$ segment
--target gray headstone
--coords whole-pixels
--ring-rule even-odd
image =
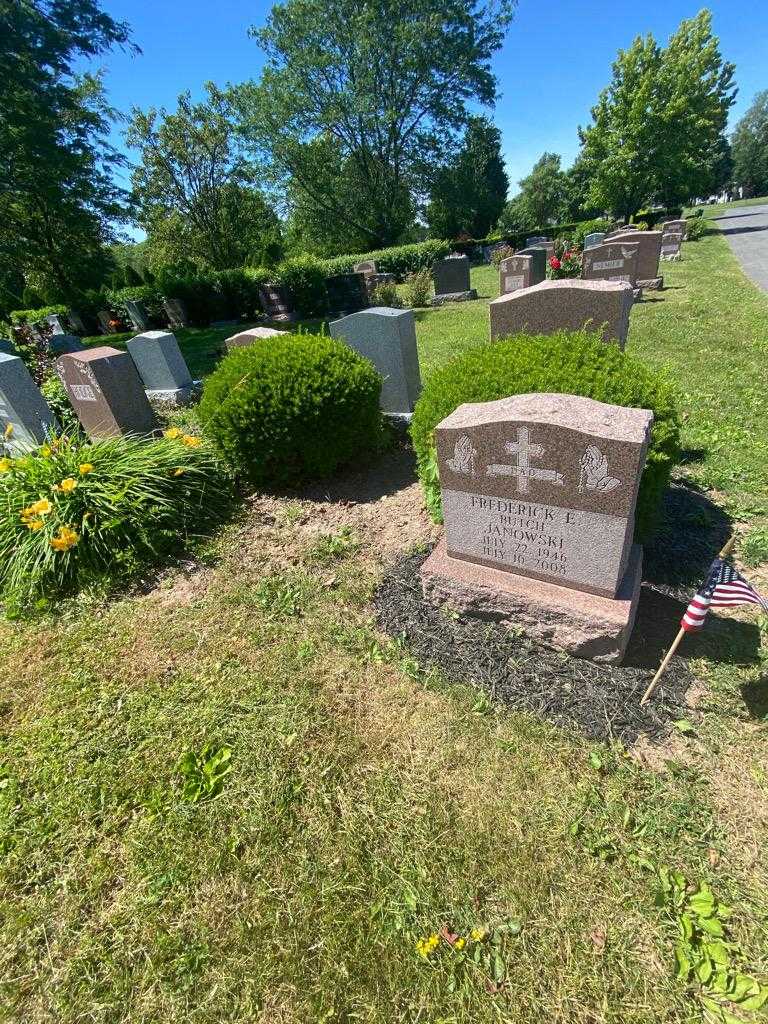
[[[181,300],[173,298],[163,298],[163,307],[168,318],[170,326],[175,329],[187,327],[189,322],[186,308]]]
[[[182,396],[178,392],[188,392],[194,382],[175,337],[172,333],[161,331],[148,331],[128,341],[127,349],[138,371],[149,397],[165,401],[178,402]]]
[[[604,232],[593,232],[586,235],[584,241],[584,250],[601,244],[607,234]]]
[[[134,329],[138,331],[147,331],[151,326],[149,317],[145,308],[141,302],[132,300],[125,299],[124,304],[131,320]]]
[[[57,427],[52,413],[30,375],[22,359],[16,355],[0,352],[0,446],[4,443],[8,449],[15,451],[27,450],[43,442]],[[10,436],[3,442],[5,432],[9,424],[13,427]]]
[[[543,249],[533,249],[527,254],[518,253],[501,261],[499,265],[500,286],[499,290],[500,294],[507,294],[518,289],[530,287],[545,280],[546,274],[546,255]]]
[[[632,242],[624,241],[609,241],[584,251],[581,276],[586,280],[598,280],[627,281],[633,288],[637,288],[639,248],[633,238]]]
[[[656,288],[660,286],[662,279],[659,275],[659,262],[661,254],[662,232],[658,231],[627,231],[610,236],[610,241],[629,241],[638,245],[638,285],[642,287]],[[608,235],[604,241],[609,241]]]
[[[70,334],[54,334],[49,341],[49,348],[54,355],[60,355],[73,352],[83,351],[85,347],[78,336]]]
[[[131,433],[149,435],[155,430],[155,418],[136,368],[129,354],[107,346],[100,346],[83,352],[64,355],[57,360],[56,369],[66,389],[71,403],[85,431],[92,437],[110,437]]]
[[[411,414],[421,391],[421,383],[416,338],[414,311],[375,307],[354,313],[330,324],[330,335],[342,340],[372,362],[384,379],[380,399],[381,408],[384,412],[397,415]]]
[[[114,329],[111,325],[113,320],[113,314],[108,310],[99,310],[97,314],[98,321],[103,333],[114,333]]]
[[[526,247],[529,247],[537,245],[541,243],[546,243],[552,240],[545,236],[531,236],[526,239]]]
[[[44,321],[51,325],[54,335],[68,335],[68,330],[65,322],[66,318],[62,318],[62,316],[58,314],[51,314],[44,318]]]
[[[18,352],[14,343],[12,340],[5,338],[0,338],[0,353],[3,353],[13,355],[18,355]]]
[[[72,327],[77,334],[81,336],[86,335],[87,331],[86,326],[79,312],[75,310],[69,309],[67,315],[67,317]]]

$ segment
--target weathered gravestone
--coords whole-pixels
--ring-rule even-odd
[[[367,308],[369,304],[365,274],[353,272],[354,273],[332,275],[326,279],[329,308],[332,312],[350,313]]]
[[[593,232],[586,235],[584,239],[584,250],[601,244],[606,236],[606,232]]]
[[[149,330],[151,326],[150,318],[143,304],[140,301],[125,299],[124,304],[134,329],[141,332]]]
[[[637,285],[637,272],[639,252],[637,244],[633,243],[619,242],[607,242],[584,251],[582,265],[582,279],[590,280],[626,281],[632,286],[634,298],[639,299],[643,292]]]
[[[370,360],[383,378],[380,405],[384,412],[395,417],[410,416],[421,391],[420,371],[416,341],[415,318],[412,310],[401,310],[385,307],[372,307],[330,323],[330,336],[343,340],[361,355]]]
[[[187,327],[189,323],[188,313],[184,304],[181,300],[173,298],[163,298],[163,308],[168,319],[171,328],[176,329]]]
[[[148,434],[155,430],[155,417],[130,354],[107,346],[102,346],[82,352],[64,355],[57,360],[56,368],[84,430],[92,437],[110,437],[129,433]]]
[[[65,322],[66,318],[59,314],[51,314],[43,318],[43,323],[48,323],[53,330],[53,335],[64,335],[68,334],[68,328]]]
[[[279,321],[291,321],[296,319],[296,315],[292,309],[290,297],[286,289],[274,284],[266,284],[258,287],[259,298],[263,310],[268,319]]]
[[[255,327],[235,334],[224,340],[221,346],[222,353],[225,354],[237,348],[245,347],[249,347],[262,339],[269,338],[276,336],[285,336],[288,332],[282,331],[267,327]]]
[[[664,231],[662,239],[660,258],[662,260],[679,260],[681,257],[681,249],[683,238],[681,233]]]
[[[432,273],[435,295],[432,301],[432,305],[440,305],[446,302],[455,301],[464,301],[477,298],[476,290],[471,288],[470,277],[470,262],[466,255],[454,254],[436,262],[433,266]]]
[[[685,241],[687,229],[687,221],[684,219],[673,219],[662,222],[662,233],[680,233]]]
[[[19,356],[0,351],[0,448],[4,445],[11,451],[25,451],[41,443],[57,428],[55,418],[31,377],[23,361]]]
[[[579,330],[585,327],[602,333],[605,342],[615,342],[623,349],[626,341],[633,298],[633,288],[627,282],[609,281],[587,281],[576,279],[563,279],[548,281],[501,296],[490,303],[490,335],[492,341],[519,333],[536,334],[551,334],[561,330]]]
[[[530,287],[545,280],[546,274],[546,255],[544,251],[539,249],[535,249],[529,254],[516,254],[501,261],[499,265],[499,294],[507,294],[522,288]]]
[[[189,401],[195,392],[195,385],[174,334],[162,331],[148,331],[128,341],[127,348],[142,381],[148,398],[152,401],[173,405],[181,405]]]
[[[638,276],[637,283],[639,287],[655,290],[663,287],[663,278],[659,274],[659,262],[661,253],[662,231],[626,231],[610,236],[606,236],[606,241],[629,241],[638,245]]]
[[[606,661],[620,661],[631,633],[641,581],[642,551],[633,542],[635,506],[653,418],[650,411],[608,405],[578,396],[534,393],[515,396],[490,403],[462,405],[438,425],[435,432],[446,536],[421,569],[425,598],[437,604],[445,603],[465,613],[495,617],[575,655]]]

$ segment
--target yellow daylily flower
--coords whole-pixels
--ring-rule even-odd
[[[183,468],[177,468],[173,473],[173,477],[178,477],[184,474],[187,471]]]
[[[25,524],[29,530],[34,531],[38,531],[44,527],[44,522],[39,519],[31,519],[27,520]]]
[[[34,503],[31,507],[33,512],[39,515],[47,515],[53,510],[53,506],[49,499],[43,498]]]
[[[168,439],[174,439],[178,438],[182,436],[183,432],[180,428],[176,427],[172,427],[164,431],[164,436]]]
[[[59,528],[58,535],[49,542],[53,549],[59,551],[66,551],[77,544],[79,540],[79,536],[70,526],[63,526]]]
[[[49,458],[52,453],[51,447],[48,445],[42,445],[39,450],[39,454],[44,458]]]
[[[55,488],[58,490],[65,493],[71,493],[78,485],[76,479],[69,477],[71,478],[66,478]]]
[[[86,475],[92,472],[94,468],[93,464],[87,463],[83,463],[79,465],[79,473],[82,475]]]
[[[9,422],[6,426],[4,432],[4,438],[7,440],[13,436],[14,430],[13,424]]]
[[[185,434],[182,438],[182,442],[189,447],[199,447],[202,442],[200,438],[189,434]]]
[[[0,459],[0,473],[8,472],[12,467],[13,460],[9,458],[5,457]]]

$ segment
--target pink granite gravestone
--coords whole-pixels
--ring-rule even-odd
[[[609,661],[620,661],[631,633],[640,585],[642,552],[633,542],[635,507],[653,419],[650,411],[612,406],[579,396],[533,393],[487,403],[462,405],[438,425],[435,432],[446,536],[421,569],[426,599],[518,624],[540,638],[580,656]]]
[[[629,244],[625,242],[604,242],[583,251],[582,279],[590,280],[626,281],[632,286],[635,299],[639,298],[642,293],[637,284],[637,273],[639,249],[636,243]]]
[[[659,262],[661,254],[662,236],[662,231],[626,231],[610,236],[610,242],[629,242],[638,245],[638,286],[654,290],[663,287],[663,278],[659,274]]]
[[[528,288],[545,280],[546,274],[546,253],[542,250],[538,250],[534,253],[525,255],[517,254],[502,260],[499,265],[499,292],[501,296],[523,288]]]
[[[633,289],[629,283],[616,281],[586,281],[578,279],[563,279],[548,281],[501,296],[490,303],[490,336],[492,341],[519,333],[538,334],[550,334],[562,330],[579,330],[585,327],[602,333],[604,341],[617,343],[623,349],[626,341],[633,298]]]
[[[221,351],[225,354],[237,348],[250,346],[261,340],[277,336],[283,336],[288,332],[282,331],[267,327],[262,326],[245,330],[237,333],[224,340],[221,347]]]
[[[86,433],[92,437],[111,437],[130,433],[150,435],[155,430],[156,422],[139,374],[130,355],[111,347],[101,346],[84,351],[64,355],[57,360],[56,369],[65,387],[71,403]]]

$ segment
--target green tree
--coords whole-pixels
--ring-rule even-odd
[[[756,196],[768,194],[768,89],[757,93],[746,113],[737,124],[732,138],[733,176],[736,183],[744,188],[747,195]]]
[[[580,131],[583,158],[593,170],[588,199],[598,207],[608,209],[628,219],[642,206],[655,198],[669,206],[709,192],[724,174],[723,141],[728,111],[734,100],[733,65],[722,61],[718,41],[711,33],[711,14],[705,10],[682,24],[663,50],[650,35],[636,38],[629,50],[621,51],[613,65],[612,82],[601,94],[592,112],[592,124]]]
[[[462,147],[456,158],[437,173],[426,211],[426,217],[432,237],[455,238],[464,231],[474,238],[484,238],[496,223],[505,205],[509,183],[501,152],[501,136],[499,130],[486,117],[472,117],[468,123]]]
[[[176,111],[134,109],[126,137],[129,144],[140,151],[141,162],[132,173],[132,198],[138,223],[147,231],[150,263],[158,265],[188,262],[218,270],[240,266],[259,258],[264,250],[279,241],[280,231],[278,218],[255,185],[256,171],[243,155],[226,97],[211,83],[206,83],[207,100],[195,104],[188,92],[179,96]]]
[[[114,46],[129,46],[129,29],[103,12],[96,0],[69,0],[65,3],[36,0],[0,0],[0,260],[14,265],[39,288],[67,299],[104,272],[104,242],[114,236],[114,222],[124,217],[123,194],[113,183],[112,168],[122,159],[106,142],[112,111],[107,107],[100,75],[75,73],[75,63],[104,53]]]
[[[410,225],[415,205],[428,191],[433,167],[446,159],[469,118],[468,101],[490,105],[496,100],[496,82],[490,67],[491,56],[500,48],[517,0],[342,0],[288,0],[273,7],[265,27],[252,31],[268,58],[260,82],[238,86],[234,93],[246,137],[305,218],[358,237],[367,249],[396,243]],[[353,184],[344,188],[342,178]]]
[[[534,165],[529,175],[519,181],[520,191],[520,206],[527,225],[544,228],[550,221],[561,218],[567,197],[567,178],[561,167],[561,157],[557,154],[545,152]]]

